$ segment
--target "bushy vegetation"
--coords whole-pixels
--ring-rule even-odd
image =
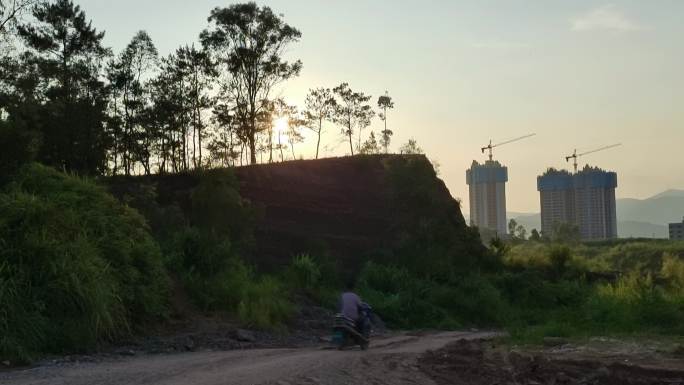
[[[147,231],[144,219],[134,211],[122,205],[101,188],[87,181],[64,175],[46,167],[31,164],[22,168],[0,192],[0,355],[14,360],[28,360],[41,352],[81,351],[92,347],[99,341],[125,334],[146,322],[165,316],[168,282],[158,245]]]
[[[128,204],[124,206],[93,183],[33,164],[18,168],[0,191],[0,355],[26,361],[44,352],[72,352],[88,350],[101,341],[116,338],[167,314],[168,275],[180,285],[200,311],[226,313],[244,326],[283,332],[291,322],[301,300],[334,309],[344,277],[338,262],[323,255],[305,254],[295,255],[287,267],[274,274],[263,274],[243,259],[254,243],[253,231],[260,211],[240,197],[237,180],[229,170],[216,170],[195,175],[188,193],[160,199],[154,179],[139,183],[137,193],[121,198]],[[386,165],[391,192],[393,242],[383,249],[371,251],[363,268],[356,275],[359,293],[391,327],[400,329],[485,327],[506,328],[516,340],[539,341],[544,337],[634,333],[682,334],[684,314],[684,242],[611,242],[584,244],[521,241],[509,244],[495,238],[488,249],[481,246],[477,233],[460,219],[456,201],[445,201],[438,193],[434,171],[422,157],[392,160]],[[128,205],[139,208],[153,227],[148,228],[145,219]]]
[[[491,258],[491,254],[485,252],[476,229],[466,226],[460,211],[459,204],[444,192],[446,188],[438,178],[432,164],[423,156],[390,157],[386,160],[387,180],[391,194],[390,198],[391,212],[395,215],[391,219],[392,227],[389,232],[394,234],[394,241],[389,250],[379,251],[385,255],[383,262],[403,266],[416,273],[446,277],[461,272],[496,268],[496,260]]]

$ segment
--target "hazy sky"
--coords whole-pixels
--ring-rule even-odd
[[[285,20],[302,31],[302,40],[290,49],[288,56],[301,59],[305,65],[301,77],[288,83],[281,92],[288,102],[301,105],[308,88],[321,86],[332,87],[345,80],[353,88],[378,96],[388,90],[397,103],[387,122],[395,132],[394,147],[414,136],[430,158],[441,163],[441,174],[454,196],[462,198],[467,213],[465,171],[474,159],[485,160],[479,149],[491,139],[497,142],[535,132],[536,137],[500,148],[494,157],[509,167],[508,208],[512,211],[539,211],[536,177],[548,167],[568,167],[563,158],[575,148],[585,150],[621,142],[624,146],[585,157],[585,161],[618,172],[618,197],[644,198],[669,188],[684,188],[684,1],[664,0],[611,2],[550,0],[526,1],[410,1],[388,0],[323,1],[273,0],[262,3],[285,15]],[[195,42],[211,9],[231,2],[216,0],[78,0],[97,28],[106,30],[106,43],[119,51],[140,28],[148,31],[162,54],[168,54],[179,45]],[[339,129],[329,124],[325,144],[334,149],[327,154],[344,154],[347,149],[340,141]],[[376,119],[371,129],[379,131],[382,123]],[[312,147],[304,146],[305,154],[311,154]]]

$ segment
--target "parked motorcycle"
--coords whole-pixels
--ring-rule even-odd
[[[358,345],[363,350],[368,349],[370,341],[371,329],[372,308],[368,304],[363,303],[359,314],[360,318],[358,322],[348,318],[341,314],[336,314],[333,323],[333,343],[339,350]]]

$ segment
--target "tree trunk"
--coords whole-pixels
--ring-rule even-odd
[[[272,163],[273,161],[273,149],[272,142],[273,130],[273,126],[271,123],[269,133],[269,139],[268,143],[269,147],[269,163]]]
[[[280,154],[280,161],[282,162],[284,161],[283,148],[282,142],[281,139],[281,131],[279,131],[278,134],[278,139]]]
[[[319,149],[321,140],[322,128],[322,119],[319,119],[319,126],[317,143],[316,152],[316,159],[318,159],[319,155]]]
[[[257,164],[256,151],[256,141],[255,134],[253,133],[252,132],[249,138],[249,144],[250,160],[250,164],[254,165]]]

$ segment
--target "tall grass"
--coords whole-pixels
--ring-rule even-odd
[[[98,186],[74,177],[69,177],[40,165],[27,165],[0,193],[0,319],[0,357],[26,361],[43,352],[82,351],[93,347],[97,342],[124,334],[144,323],[165,316],[168,284],[158,246],[148,234],[144,220],[134,211],[120,204]]]

